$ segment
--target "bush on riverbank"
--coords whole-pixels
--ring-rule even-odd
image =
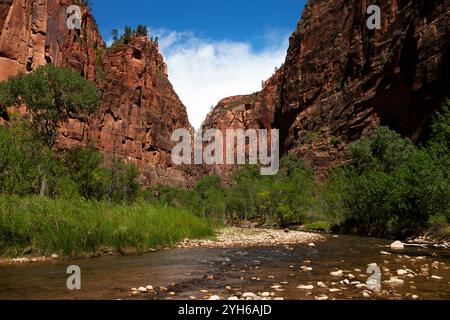
[[[56,253],[72,256],[88,253],[97,253],[104,249],[111,249],[115,251],[120,251],[129,249],[143,251],[173,244],[185,238],[199,238],[214,236],[213,225],[206,219],[194,216],[186,210],[178,209],[138,202],[133,204],[109,206],[106,202],[89,201],[78,199],[65,200],[61,199],[51,199],[37,196],[24,198],[20,197],[0,195],[0,255],[20,255],[25,252],[41,255]]]
[[[435,119],[432,129],[431,137],[424,145],[416,147],[411,142],[385,127],[378,128],[371,137],[362,138],[350,146],[351,163],[335,170],[328,182],[328,212],[333,212],[333,217],[339,224],[337,230],[375,236],[388,236],[403,237],[417,234],[431,228],[445,230],[446,224],[450,222],[450,112],[448,104]]]

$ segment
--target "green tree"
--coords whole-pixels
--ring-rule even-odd
[[[131,40],[133,36],[133,31],[130,26],[126,26],[124,29],[124,32],[122,36],[121,35],[121,39],[124,44],[128,44]]]
[[[72,179],[77,185],[79,189],[79,194],[86,199],[91,199],[102,200],[106,193],[106,182],[107,170],[102,167],[103,159],[103,155],[92,147],[84,148],[79,147],[67,151],[62,157],[63,162],[68,171],[68,173]]]
[[[8,107],[23,103],[32,116],[33,121],[37,128],[39,134],[52,149],[56,141],[58,127],[69,119],[70,114],[79,113],[91,113],[96,111],[99,104],[99,94],[95,86],[92,82],[86,80],[70,69],[57,67],[51,64],[48,64],[38,68],[29,74],[20,74],[11,78],[4,84],[0,88],[0,104]]]
[[[22,104],[26,106],[27,110],[31,116],[33,124],[37,134],[49,148],[51,153],[56,142],[58,127],[69,119],[71,114],[85,113],[86,114],[95,112],[99,104],[99,94],[94,84],[84,79],[79,75],[67,68],[60,68],[49,64],[38,68],[29,74],[20,74],[11,78],[0,86],[0,104],[7,107]],[[47,194],[48,185],[47,176],[50,164],[39,163],[38,171],[40,172],[41,182],[40,194],[43,195]]]

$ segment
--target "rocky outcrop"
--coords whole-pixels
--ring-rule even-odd
[[[126,45],[119,45],[99,53],[99,59],[96,65],[98,86],[103,93],[102,102],[99,115],[90,119],[73,117],[62,129],[61,144],[67,146],[90,143],[95,145],[111,158],[115,156],[137,164],[141,170],[144,184],[150,186],[160,183],[171,185],[188,185],[190,177],[182,168],[171,166],[171,151],[173,144],[171,140],[171,135],[174,130],[181,128],[192,130],[188,120],[186,110],[174,90],[167,77],[167,68],[155,42],[149,41],[148,37],[136,37]]]
[[[202,125],[202,131],[204,132],[209,129],[216,129],[220,130],[224,138],[227,139],[227,135],[226,131],[229,129],[241,129],[245,130],[250,129],[257,129],[261,128],[261,123],[259,117],[261,109],[261,94],[260,92],[249,95],[228,97],[220,101],[216,107],[207,115],[206,119]],[[228,184],[233,173],[241,169],[242,166],[238,165],[216,165],[203,166],[204,173],[209,174],[215,174],[220,175],[224,184]],[[226,146],[224,146],[223,155],[226,160]]]
[[[262,91],[248,95],[244,95],[229,97],[221,100],[217,105],[207,116],[202,126],[203,131],[210,129],[219,129],[226,140],[227,136],[226,131],[229,129],[241,129],[243,130],[254,129],[258,130],[265,129],[271,130],[279,100],[279,84],[283,71],[283,66],[268,80],[264,82],[264,87]],[[204,170],[210,174],[217,174],[221,176],[224,184],[228,184],[233,173],[241,169],[243,166],[235,165],[217,165],[213,166],[205,166]],[[224,158],[226,158],[226,148],[224,148]],[[248,143],[246,150],[248,153]]]
[[[99,111],[95,116],[73,115],[67,124],[62,125],[58,142],[61,148],[90,144],[94,145],[105,154],[107,161],[116,158],[137,164],[141,170],[143,183],[148,186],[159,183],[185,186],[191,184],[196,170],[173,166],[170,157],[172,131],[179,128],[192,129],[184,106],[173,89],[167,77],[167,68],[159,51],[157,44],[146,37],[134,37],[130,43],[106,49],[98,30],[94,19],[87,8],[80,1],[62,0],[0,0],[0,81],[20,72],[29,72],[42,65],[48,63],[72,68],[88,80],[94,81],[102,94],[102,103]],[[79,3],[82,9],[82,21],[80,30],[67,28],[67,6]]]
[[[328,168],[345,161],[348,144],[368,132],[376,125],[386,125],[417,142],[426,135],[426,129],[433,114],[450,94],[450,53],[449,49],[450,27],[450,0],[387,0],[375,1],[381,7],[382,21],[382,30],[369,30],[366,25],[367,17],[366,11],[371,2],[356,0],[310,0],[307,5],[296,30],[290,38],[290,44],[283,69],[275,84],[262,92],[272,92],[269,108],[261,108],[256,105],[247,112],[247,118],[260,119],[256,127],[263,125],[280,129],[282,153],[298,153],[323,176]]]

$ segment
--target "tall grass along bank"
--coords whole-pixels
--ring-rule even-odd
[[[56,252],[68,256],[76,256],[84,254],[94,254],[106,250],[131,250],[142,252],[150,249],[173,244],[185,238],[198,238],[214,236],[213,225],[205,219],[195,216],[186,210],[137,202],[133,204],[111,206],[104,202],[79,200],[51,199],[37,196],[24,198],[13,196],[0,195],[0,255],[17,256],[25,253],[44,255]]]

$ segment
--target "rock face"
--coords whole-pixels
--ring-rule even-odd
[[[166,66],[155,42],[149,41],[146,37],[134,38],[128,45],[120,45],[113,49],[104,50],[96,68],[98,75],[97,83],[103,94],[100,115],[84,122],[82,118],[74,118],[63,128],[61,141],[67,146],[81,143],[93,143],[109,157],[117,156],[122,159],[136,163],[140,167],[144,184],[150,186],[160,183],[171,185],[188,185],[190,177],[180,168],[173,167],[171,163],[171,151],[172,147],[171,136],[173,131],[180,128],[192,129],[189,123],[186,110],[174,90],[168,79]]]
[[[66,66],[71,67],[78,71],[87,79],[94,80],[94,67],[97,48],[103,48],[104,44],[99,33],[94,19],[88,10],[82,5],[82,26],[81,30],[67,28],[66,23],[69,16],[66,11],[69,6],[78,1],[63,0],[59,1],[53,0],[0,0],[0,82],[19,72],[28,72],[46,63],[53,63],[59,66]]]
[[[274,121],[275,111],[278,106],[279,100],[279,84],[283,71],[283,66],[268,80],[264,84],[263,90],[249,95],[245,95],[229,97],[221,100],[218,104],[207,116],[202,126],[202,130],[213,129],[219,129],[224,137],[227,138],[226,130],[231,129],[240,129],[244,130],[255,129],[258,133],[260,129],[266,129],[270,132]],[[217,174],[221,176],[224,183],[228,184],[233,173],[242,168],[242,166],[236,165],[218,165],[214,166],[205,166],[203,170],[209,174]],[[248,144],[245,149],[248,153]],[[226,150],[224,150],[224,155],[226,158]]]
[[[446,0],[427,1],[423,0],[389,0],[378,1],[382,16],[382,30],[369,30],[366,25],[367,17],[365,13],[371,1],[331,1],[318,0],[310,1],[290,41],[281,88],[280,102],[273,125],[280,128],[285,151],[298,152],[303,155],[310,153],[310,161],[317,168],[325,168],[341,160],[339,156],[342,146],[358,138],[376,124],[387,125],[416,141],[421,138],[431,116],[450,93],[449,71],[450,1]],[[311,147],[303,139],[313,132]]]
[[[259,119],[256,127],[264,126],[280,129],[282,153],[297,153],[316,169],[320,177],[324,175],[327,169],[346,160],[346,151],[349,143],[368,133],[376,125],[386,125],[417,142],[425,135],[427,126],[432,115],[450,95],[450,53],[449,49],[450,27],[450,0],[383,0],[375,2],[381,7],[382,30],[369,30],[366,25],[367,18],[366,9],[372,2],[364,0],[309,0],[297,28],[290,39],[290,44],[284,66],[261,93],[268,99],[263,108],[257,103],[246,111],[247,119]],[[221,123],[217,118],[220,111],[214,111],[204,124]],[[225,118],[232,118],[236,111],[225,108],[220,103],[218,109],[226,113]]]
[[[143,184],[150,186],[159,183],[188,186],[192,181],[193,170],[172,166],[170,156],[172,131],[181,128],[191,129],[185,108],[173,89],[167,77],[167,68],[159,51],[157,44],[146,37],[136,37],[126,45],[119,45],[112,49],[106,49],[93,17],[84,5],[80,5],[82,9],[82,17],[81,30],[70,30],[66,24],[68,18],[67,7],[81,1],[61,0],[0,0],[0,82],[19,72],[29,72],[39,66],[49,63],[74,69],[87,79],[95,82],[102,94],[102,104],[97,115],[88,118],[82,115],[73,115],[69,122],[63,126],[58,140],[60,147],[66,148],[79,145],[93,144],[106,155],[106,159],[116,158],[137,164],[141,170]]]

